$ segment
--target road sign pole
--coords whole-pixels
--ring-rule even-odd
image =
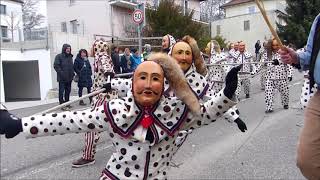
[[[139,55],[143,54],[142,53],[142,43],[141,30],[141,24],[139,24],[138,27],[138,31],[139,45]]]
[[[139,4],[138,4],[135,10],[134,10],[132,18],[134,23],[138,24],[137,25],[138,36],[139,50],[138,49],[139,54],[142,54],[142,38],[141,33],[142,35],[142,29],[144,25],[145,13],[144,5],[145,4],[141,3]]]

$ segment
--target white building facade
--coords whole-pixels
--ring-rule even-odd
[[[258,39],[261,43],[273,37],[263,17],[254,0],[232,0],[221,7],[225,9],[226,17],[223,19],[218,20],[211,23],[211,31],[212,37],[219,35],[226,39],[226,40],[230,42],[245,41],[246,45],[248,51],[254,54],[254,46]],[[263,0],[264,7],[272,25],[276,30],[276,23],[284,24],[284,22],[278,17],[279,13],[285,13],[286,2],[283,0]]]
[[[23,26],[22,15],[22,3],[24,3],[20,0],[1,0],[0,3],[0,14],[1,22],[0,20],[1,28],[0,34],[1,42],[17,42],[21,40],[23,40],[23,34],[22,30]]]
[[[1,28],[1,41],[0,70],[0,102],[34,100],[44,100],[49,90],[52,89],[52,76],[51,69],[52,69],[50,57],[50,51],[48,48],[48,39],[29,41],[24,41],[23,32],[22,9],[22,1],[18,0],[0,0]],[[13,35],[11,34],[11,30],[13,30]],[[10,27],[12,24],[14,28]]]

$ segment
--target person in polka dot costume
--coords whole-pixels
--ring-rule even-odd
[[[223,84],[218,88],[213,86],[210,88],[209,84],[204,76],[208,75],[207,74],[207,69],[203,60],[199,54],[200,51],[198,47],[197,43],[191,36],[186,36],[181,39],[183,40],[174,44],[170,50],[169,55],[173,57],[180,66],[183,71],[189,85],[194,93],[202,100],[211,99],[207,97],[216,95],[219,91],[223,89]],[[118,78],[112,80],[111,87],[118,90],[121,97],[128,96],[131,92],[132,87],[131,80]],[[230,109],[224,114],[224,118],[230,122],[236,122],[239,129],[243,132],[248,129],[245,124],[239,117],[239,111],[235,106]],[[181,131],[178,136],[176,142],[177,147],[180,147],[187,137],[187,135],[192,133],[191,129],[185,131]],[[165,82],[164,94],[168,97],[175,97],[174,93],[170,87],[169,83],[166,79]],[[225,76],[221,77],[221,81],[225,81]],[[192,56],[196,53],[195,57]]]
[[[281,102],[284,108],[284,109],[288,109],[289,101],[289,92],[288,81],[292,81],[292,70],[293,70],[292,66],[282,63],[281,60],[280,56],[278,52],[279,48],[279,44],[278,43],[275,39],[272,39],[268,41],[266,54],[265,52],[262,57],[262,62],[269,61],[273,61],[273,63],[267,63],[267,71],[266,76],[265,93],[266,113],[270,113],[273,112],[273,101],[275,94],[275,89],[277,89],[280,93],[281,98]],[[259,71],[263,65],[264,64],[258,64],[257,68],[256,68],[255,72]]]
[[[230,66],[212,66],[214,67],[209,67],[209,74],[205,77],[207,78],[210,85],[210,91],[208,91],[208,95],[211,96],[219,92],[223,87],[226,74],[230,69]],[[220,46],[218,42],[214,40],[213,40],[207,44],[207,46],[206,50],[211,52],[210,53],[210,63],[218,63],[222,64],[226,62],[226,58],[227,58],[224,53],[221,53],[221,51]],[[238,108],[235,106],[230,109],[224,114],[224,118],[230,122],[236,122],[238,125],[239,129],[243,132],[246,130],[246,126],[242,126],[243,122],[240,118],[239,115],[240,114]],[[216,82],[219,81],[221,82]]]
[[[169,53],[171,49],[171,48],[176,42],[175,38],[171,35],[167,34],[168,35],[163,36],[162,41],[162,52],[167,53]]]
[[[103,87],[103,85],[107,83],[107,76],[113,76],[114,72],[112,60],[110,56],[110,49],[108,43],[103,40],[96,40],[93,44],[92,51],[92,55],[94,55],[94,75],[93,92]],[[81,167],[93,164],[96,162],[94,156],[96,152],[96,146],[100,138],[99,132],[86,132],[85,135],[85,146],[83,150],[83,154],[81,158],[78,159],[72,163],[72,167]],[[92,109],[102,105],[106,101],[117,98],[118,94],[116,90],[113,90],[108,92],[98,94],[94,96],[91,105]]]
[[[189,85],[192,90],[197,96],[199,100],[204,102],[219,92],[222,88],[218,90],[214,87],[210,87],[205,77],[208,73],[207,69],[200,53],[196,40],[190,36],[187,35],[182,38],[182,41],[177,42],[172,48],[172,50],[170,54],[179,65],[183,71],[186,79]],[[231,107],[224,115],[225,118],[233,123],[235,121],[238,125],[239,129],[243,132],[248,129],[243,121],[242,121],[234,110],[231,113]],[[184,131],[180,131],[178,136],[176,142],[177,147],[180,147],[186,139],[188,135],[192,133],[192,130],[188,130]],[[170,96],[174,96],[170,88],[168,81],[165,81],[165,95]],[[234,116],[237,118],[230,118]]]
[[[239,43],[241,41],[237,41],[239,42],[236,42],[233,44],[233,48],[230,49],[228,54],[229,54],[228,58],[228,62],[231,63],[236,63],[236,60],[239,55],[240,51],[239,53]]]
[[[245,95],[246,95],[246,99],[250,97],[250,80],[248,76],[251,73],[250,64],[244,64],[242,69],[240,70],[244,73],[248,73],[246,74],[239,75],[241,80],[239,82],[237,92],[238,100],[241,92],[241,86],[243,86]],[[240,64],[245,63],[249,63],[253,62],[253,59],[252,54],[247,51],[246,50],[246,44],[242,41],[240,42],[239,43],[239,49],[238,47],[239,53],[234,53],[237,55],[235,59],[235,63],[239,63]],[[254,65],[253,67],[255,67]]]
[[[180,130],[196,129],[211,123],[228,109],[236,104],[231,98],[233,97],[237,87],[237,74],[240,68],[233,68],[228,74],[226,80],[226,88],[205,103],[199,103],[196,97],[189,87],[179,66],[167,55],[159,53],[150,55],[149,61],[146,61],[140,64],[134,73],[133,80],[133,95],[122,99],[113,99],[94,109],[90,109],[82,111],[67,112],[37,115],[23,118],[22,119],[16,118],[6,110],[0,109],[0,134],[5,134],[6,138],[11,138],[22,132],[28,137],[36,137],[70,133],[94,131],[108,131],[110,138],[112,141],[115,149],[101,175],[101,179],[166,179],[167,173],[173,154],[174,147],[174,142]],[[171,86],[174,90],[177,97],[163,97],[164,75],[169,82]]]
[[[266,72],[267,64],[263,64],[260,66],[262,66],[260,70],[261,71],[263,71],[260,76],[260,82],[261,90],[265,90],[266,74]],[[260,55],[257,57],[260,57],[259,62],[262,62],[263,59],[262,58],[263,54],[266,53],[267,46],[267,42],[263,42],[263,50],[260,50]]]

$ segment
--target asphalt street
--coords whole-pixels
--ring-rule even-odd
[[[259,77],[253,78],[251,82],[252,91],[250,99],[245,99],[243,93],[241,101],[238,105],[240,112],[241,119],[245,121],[249,130],[245,133],[240,132],[235,124],[230,123],[223,119],[195,131],[188,139],[173,159],[169,173],[169,179],[304,179],[295,164],[296,148],[299,132],[303,124],[303,112],[300,107],[299,100],[302,82],[302,74],[296,72],[293,80],[290,84],[290,108],[286,110],[281,106],[279,92],[276,97],[273,114],[265,114],[264,91],[260,90]],[[73,134],[27,139],[21,133],[15,139],[6,139],[1,136],[1,179],[98,179],[113,150],[112,144],[107,137],[105,133],[101,133],[101,139],[98,145],[95,165],[79,168],[72,168],[70,163],[80,157],[84,142],[84,134]],[[16,110],[11,112],[21,117],[40,112],[57,104],[52,104]],[[82,108],[76,105],[73,109]]]

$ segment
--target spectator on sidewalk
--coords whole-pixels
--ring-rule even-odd
[[[258,61],[259,57],[259,53],[261,48],[260,40],[257,40],[256,44],[255,42],[255,52],[256,56],[255,61]]]
[[[132,54],[130,58],[131,64],[131,71],[134,71],[141,62],[141,55],[140,55],[138,50],[134,48],[131,50]]]
[[[145,44],[144,47],[144,51],[142,55],[143,61],[146,61],[151,53],[151,45],[149,44]]]
[[[73,61],[73,56],[71,53],[71,46],[68,44],[63,44],[62,51],[60,54],[56,55],[54,63],[54,68],[57,73],[57,80],[59,83],[59,103],[62,104],[69,101],[71,89],[71,84],[74,76]],[[62,108],[62,110],[68,110],[72,107],[69,104],[69,106]]]
[[[313,23],[309,35],[307,43],[306,50],[304,51],[297,52],[290,48],[284,48],[280,50],[281,59],[284,63],[291,64],[296,67],[305,70],[309,70],[309,80],[310,78],[309,90],[314,86],[312,85],[317,84],[318,90],[310,100],[305,111],[304,120],[304,125],[302,130],[300,134],[297,152],[297,165],[301,171],[304,176],[308,179],[320,179],[320,112],[320,93],[319,89],[320,85],[320,22],[320,14],[318,14]]]
[[[129,48],[125,48],[124,54],[121,58],[120,64],[122,69],[122,73],[127,73],[131,72],[131,63],[130,58],[131,56]]]
[[[116,46],[114,46],[111,53],[111,58],[113,63],[114,71],[116,74],[120,74],[121,73],[120,66],[119,50],[120,49]]]
[[[91,79],[92,73],[92,69],[90,63],[88,59],[88,54],[86,50],[85,49],[81,49],[77,55],[77,56],[74,62],[74,69],[79,78],[78,79],[78,93],[79,97],[82,97],[82,94],[83,88],[87,88],[87,92],[88,94],[91,93],[92,81],[92,77]],[[79,105],[86,105],[83,100],[79,100]],[[93,97],[89,97],[90,103],[91,105],[92,98]]]

